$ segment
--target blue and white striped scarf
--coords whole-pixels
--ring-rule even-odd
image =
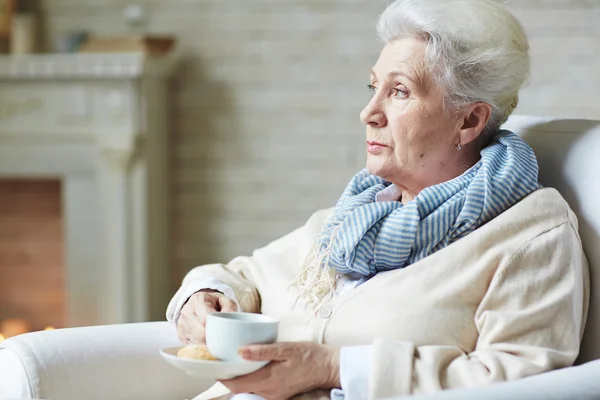
[[[405,205],[396,201],[376,202],[376,194],[392,184],[363,170],[354,176],[337,203],[333,214],[326,223],[316,243],[319,254],[327,254],[319,262],[321,268],[332,267],[340,274],[349,274],[354,276],[371,277],[379,272],[403,268],[424,258],[460,239],[505,211],[525,196],[539,188],[537,160],[531,148],[513,132],[500,131],[489,146],[481,151],[481,158],[473,167],[457,178],[424,189],[411,201]]]

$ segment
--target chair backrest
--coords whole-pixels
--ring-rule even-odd
[[[587,323],[580,353],[577,364],[600,358],[600,121],[588,120],[559,119],[521,116],[511,117],[503,127],[516,133],[527,141],[535,151],[540,167],[540,182],[545,186],[556,188],[564,197],[578,217],[580,233],[584,250],[589,261],[591,285],[591,295]]]

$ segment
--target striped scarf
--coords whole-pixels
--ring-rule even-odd
[[[318,307],[335,289],[335,282],[342,274],[367,279],[380,272],[403,268],[424,258],[460,239],[497,216],[527,195],[539,188],[537,160],[531,148],[513,132],[500,131],[489,146],[481,151],[481,160],[459,177],[424,189],[411,201],[405,205],[396,201],[376,202],[376,194],[392,184],[363,170],[356,174],[346,188],[336,205],[333,213],[324,226],[295,281],[295,286],[299,288],[301,297]]]

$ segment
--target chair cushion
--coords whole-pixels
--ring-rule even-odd
[[[600,205],[600,121],[541,118],[515,115],[511,117],[503,127],[516,133],[525,139],[535,151],[540,167],[540,180],[543,185],[556,188],[564,197],[578,217],[580,233],[584,250],[588,259],[590,268],[591,294],[588,318],[578,363],[600,358]]]

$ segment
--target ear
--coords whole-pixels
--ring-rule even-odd
[[[487,103],[482,102],[478,102],[467,106],[462,115],[458,132],[461,145],[465,145],[477,139],[485,127],[491,116],[492,110],[491,106]]]

